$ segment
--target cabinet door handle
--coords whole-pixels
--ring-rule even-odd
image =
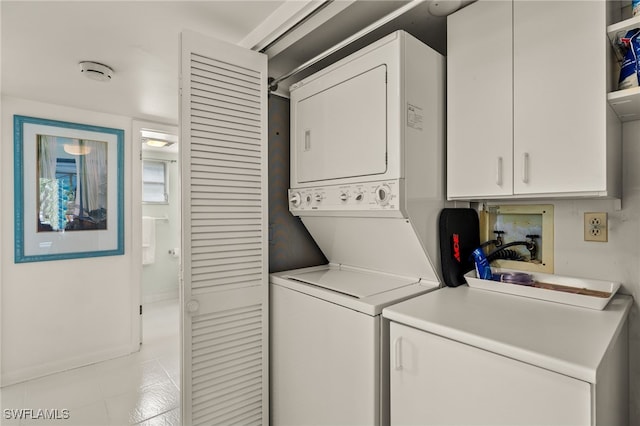
[[[402,370],[402,337],[399,337],[394,340],[394,369],[397,370]]]
[[[497,186],[502,186],[503,180],[503,158],[501,157],[497,157],[496,181]]]
[[[311,131],[310,129],[306,129],[304,135],[304,151],[309,151],[311,148]]]
[[[522,180],[523,183],[529,183],[529,153],[524,153],[523,156]]]

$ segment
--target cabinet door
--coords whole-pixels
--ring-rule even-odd
[[[491,425],[591,425],[591,389],[590,384],[559,374],[467,345],[392,322],[390,329],[391,355],[390,397],[391,425],[441,425],[445,424],[474,425],[478,424]]]
[[[448,17],[447,24],[448,61],[447,70],[447,192],[449,198],[511,195],[512,191],[512,9],[511,2],[481,0]]]
[[[514,194],[525,194],[594,191],[606,191],[606,38],[603,34],[606,27],[605,1],[516,1],[513,6],[514,82]]]

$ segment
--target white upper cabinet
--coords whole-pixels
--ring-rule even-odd
[[[611,51],[605,34],[608,2],[590,1],[569,2],[529,1],[501,2],[481,0],[448,17],[448,129],[447,154],[449,199],[596,197],[620,198],[621,194],[621,125],[606,99],[608,84],[607,65]]]
[[[512,6],[510,2],[496,2],[488,1],[475,3],[450,16],[448,20],[447,96],[448,144],[447,156],[448,162],[447,175],[448,197],[453,198],[466,197],[476,194],[491,196],[512,195],[512,89],[513,82],[512,63]]]

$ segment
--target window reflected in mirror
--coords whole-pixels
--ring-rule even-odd
[[[75,139],[65,137],[37,134],[38,210],[38,232],[51,232],[85,230],[107,230],[108,168],[108,146],[106,141]]]

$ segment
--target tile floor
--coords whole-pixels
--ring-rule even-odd
[[[180,424],[179,361],[179,309],[177,299],[145,305],[143,309],[143,344],[139,352],[123,357],[17,384],[0,389],[0,425],[5,426],[37,425],[42,426],[56,425],[67,426],[123,426],[130,425],[155,426],[176,426]],[[59,409],[59,417],[65,417],[61,410],[67,409],[69,418],[56,420],[30,419],[6,419],[5,409],[16,409],[20,408],[33,409],[46,409]]]

